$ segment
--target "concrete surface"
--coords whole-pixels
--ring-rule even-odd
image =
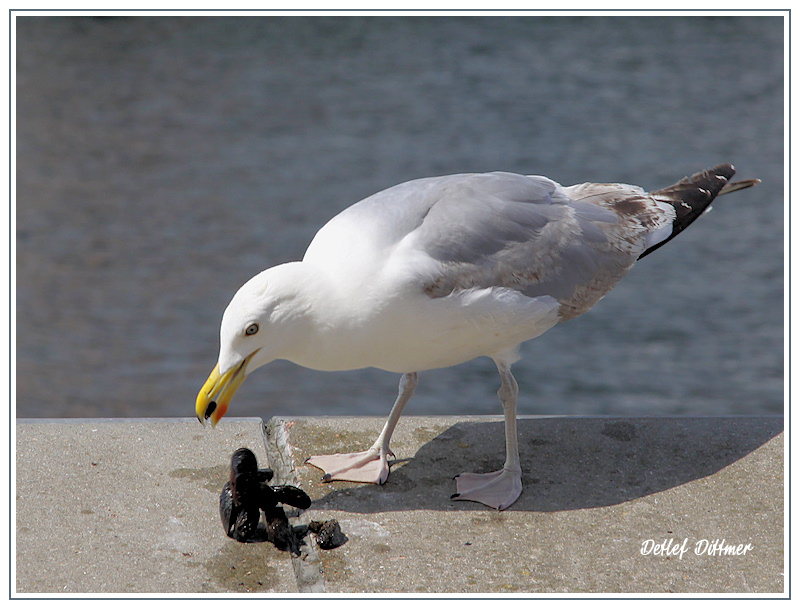
[[[204,428],[194,419],[88,419],[26,420],[17,421],[16,547],[16,592],[109,593],[176,593],[295,590],[295,576],[286,555],[267,544],[239,544],[225,537],[218,512],[218,494],[228,474],[229,455],[240,446],[249,446],[264,458],[262,422],[259,418],[226,420],[215,432]]]
[[[502,421],[485,417],[409,417],[401,420],[391,447],[398,458],[384,487],[343,482],[321,483],[319,470],[301,463],[308,455],[368,448],[383,422],[372,418],[271,419],[264,428],[261,419],[225,418],[217,429],[203,428],[194,419],[18,420],[16,427],[16,596],[34,596],[47,593],[148,595],[263,592],[284,593],[549,593],[749,593],[761,596],[784,594],[784,498],[783,419],[774,417],[690,418],[632,418],[532,417],[519,420],[525,490],[511,509],[499,513],[474,503],[449,500],[456,487],[451,477],[463,471],[488,471],[502,465]],[[293,559],[268,543],[240,544],[224,536],[218,513],[218,494],[226,477],[230,454],[241,445],[253,448],[263,466],[269,461],[281,482],[300,484],[315,501],[294,523],[336,518],[350,540],[338,549],[324,551],[309,538],[301,556]],[[739,555],[709,554],[715,541],[739,549]]]

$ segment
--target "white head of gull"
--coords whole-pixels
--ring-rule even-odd
[[[637,260],[665,244],[702,214],[716,196],[754,185],[758,180],[730,182],[735,170],[727,163],[698,173],[666,188],[650,192],[625,184],[586,183],[565,187],[545,177],[505,173],[465,174],[415,180],[389,188],[351,206],[329,221],[315,236],[302,261],[278,265],[255,276],[236,293],[221,320],[219,361],[197,397],[196,412],[201,422],[209,418],[214,426],[223,417],[236,390],[251,371],[279,358],[310,368],[329,371],[373,367],[402,374],[397,400],[378,439],[367,451],[311,457],[306,462],[325,471],[324,479],[384,483],[389,474],[390,439],[404,407],[414,392],[420,371],[452,366],[484,355],[493,358],[501,378],[500,396],[505,418],[505,464],[496,472],[459,474],[453,499],[476,501],[502,511],[519,498],[522,486],[516,427],[517,384],[511,372],[521,343],[587,311],[615,286]]]

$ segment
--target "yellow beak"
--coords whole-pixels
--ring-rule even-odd
[[[219,364],[216,365],[197,396],[196,405],[196,413],[199,421],[204,424],[206,420],[210,419],[213,428],[225,414],[232,398],[244,380],[246,366],[254,354],[251,354],[237,366],[231,369],[224,374],[219,373]]]

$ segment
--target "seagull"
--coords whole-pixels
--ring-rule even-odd
[[[401,374],[397,399],[376,442],[365,451],[309,457],[307,463],[324,471],[323,481],[340,480],[384,484],[390,472],[390,438],[418,383],[418,372],[453,366],[484,355],[493,359],[500,376],[499,396],[505,419],[505,465],[491,473],[463,473],[456,476],[456,492],[450,499],[474,501],[501,511],[515,502],[523,489],[516,426],[518,387],[510,367],[520,359],[519,345],[589,310],[626,275],[634,263],[667,243],[701,215],[717,196],[752,186],[760,180],[730,181],[735,172],[731,164],[720,164],[659,190],[648,192],[639,187],[620,183],[583,183],[565,187],[546,177],[502,172],[462,174],[412,180],[379,192],[340,212],[317,232],[302,260],[277,265],[254,276],[235,293],[221,320],[219,361],[197,396],[197,419],[216,425],[225,414],[232,398],[248,373],[279,358],[314,370],[339,371],[371,367]]]

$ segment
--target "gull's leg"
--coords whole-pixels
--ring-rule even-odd
[[[505,421],[506,460],[503,469],[495,472],[483,474],[463,473],[456,476],[457,491],[450,499],[476,501],[499,510],[505,509],[515,502],[522,490],[521,469],[518,446],[516,422],[516,410],[518,391],[518,385],[512,374],[508,364],[495,360],[502,380],[501,388],[498,393],[503,406]]]
[[[407,373],[402,376],[399,386],[398,396],[387,420],[379,436],[371,448],[365,451],[354,453],[314,456],[305,459],[307,463],[326,472],[323,477],[323,481],[341,480],[382,484],[386,482],[389,474],[388,455],[394,456],[389,447],[390,439],[405,406],[412,396],[417,385],[418,379],[418,373]]]

